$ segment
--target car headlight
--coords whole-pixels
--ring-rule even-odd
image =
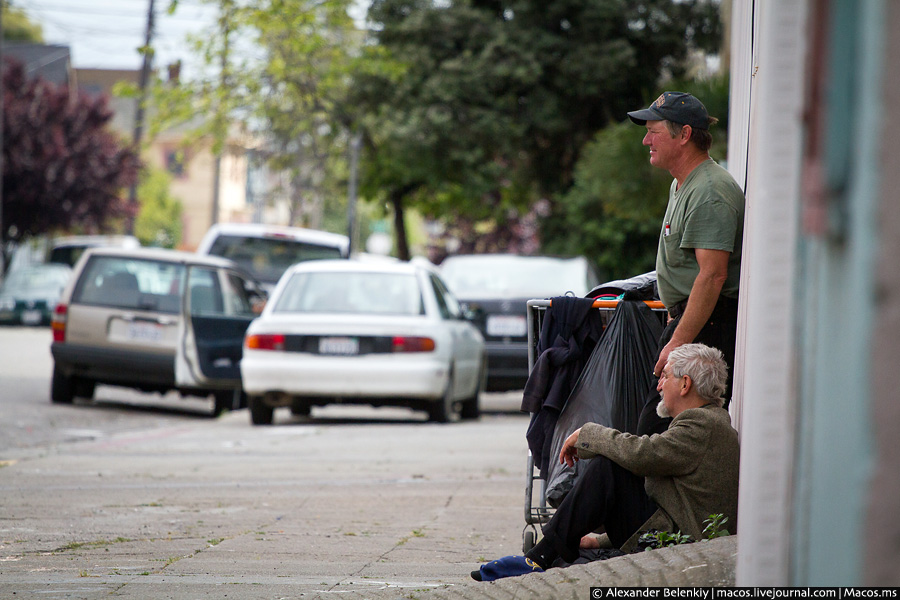
[[[4,298],[0,298],[0,310],[11,310],[15,308],[16,302],[13,298],[6,297]]]

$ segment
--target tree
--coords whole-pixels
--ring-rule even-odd
[[[251,27],[258,43],[266,52],[252,77],[247,80],[248,95],[254,98],[252,111],[269,142],[266,149],[270,168],[290,174],[290,196],[292,200],[292,223],[319,229],[334,216],[334,208],[344,208],[347,171],[345,165],[353,118],[347,100],[349,73],[355,52],[363,42],[348,13],[351,0],[332,0],[324,2],[299,2],[295,0],[258,0],[247,13],[246,23]]]
[[[43,42],[43,36],[42,27],[38,24],[31,21],[23,10],[15,7],[12,3],[6,0],[0,0],[0,4],[2,4],[2,35],[4,40],[19,42],[30,42],[39,43]]]
[[[558,198],[556,213],[542,223],[546,251],[565,254],[581,254],[592,260],[608,280],[631,277],[654,269],[658,236],[668,197],[668,192],[672,179],[668,173],[650,165],[646,149],[642,144],[643,130],[626,119],[599,132],[585,148],[576,167],[573,186]],[[724,158],[727,146],[728,76],[719,76],[701,81],[669,81],[664,88],[690,92],[701,99],[710,114],[719,118],[719,123],[710,129],[714,139],[710,155],[717,160]],[[635,106],[649,105],[653,97]]]
[[[551,215],[556,212],[556,198],[572,185],[575,166],[585,144],[599,129],[639,104],[656,89],[661,74],[679,75],[684,71],[692,48],[713,48],[720,32],[715,3],[701,0],[604,0],[508,0],[475,0],[437,3],[429,0],[374,0],[368,13],[380,48],[403,67],[389,71],[390,77],[359,78],[360,97],[368,103],[371,123],[368,165],[370,184],[435,216],[503,214],[511,207],[523,214],[534,201],[549,200]]]
[[[3,74],[3,161],[2,196],[3,230],[0,234],[3,250],[7,251],[9,242],[18,242],[26,237],[76,228],[89,232],[99,232],[114,224],[116,219],[128,216],[128,206],[120,193],[135,179],[140,161],[131,149],[124,147],[106,127],[112,116],[104,97],[94,99],[38,78],[28,79],[21,63],[7,60]]]
[[[188,146],[204,136],[214,140],[213,152],[222,147],[228,132],[239,126],[256,147],[254,157],[265,162],[273,172],[288,173],[287,193],[291,199],[290,224],[318,228],[335,221],[335,211],[343,206],[347,173],[344,165],[348,140],[348,119],[345,100],[349,65],[361,41],[347,12],[352,0],[245,0],[204,0],[219,5],[219,27],[195,40],[194,51],[204,59],[208,72],[195,79],[170,86],[157,81],[152,98],[156,109],[151,135],[175,124],[194,124],[184,143]],[[254,54],[253,60],[241,60],[233,45],[252,44],[263,52]],[[178,0],[171,0],[170,10],[177,10]]]
[[[134,233],[142,245],[169,248],[175,248],[182,239],[182,203],[169,194],[170,176],[165,171],[158,169],[145,169],[141,174],[137,195],[141,208],[135,219]]]

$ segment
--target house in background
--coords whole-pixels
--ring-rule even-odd
[[[893,147],[893,110],[900,98],[900,5],[895,0],[733,0],[728,168],[745,187],[747,200],[733,419],[740,430],[742,446],[736,584],[742,586],[900,586],[900,438],[900,395],[895,374],[900,348],[900,242],[900,156]]]
[[[40,77],[56,85],[67,85],[72,88],[76,87],[76,81],[75,72],[71,64],[70,52],[68,46],[3,41],[3,56],[13,58],[23,63],[27,77]]]
[[[191,127],[185,126],[164,131],[151,141],[144,138],[142,157],[147,165],[167,171],[172,177],[169,193],[183,204],[181,249],[194,250],[213,222],[256,222],[286,225],[291,222],[288,174],[270,172],[259,159],[261,142],[235,130],[228,136],[223,154],[218,162],[211,151],[211,141],[202,139],[185,149],[184,142]],[[76,69],[72,67],[68,46],[6,42],[3,49],[4,55],[16,58],[25,64],[29,76],[38,76],[58,85],[68,85],[92,96],[106,95],[113,113],[110,125],[127,144],[133,141],[137,108],[136,99],[114,96],[113,89],[118,82],[139,83],[140,70]],[[170,80],[177,81],[174,71],[170,68]]]
[[[188,148],[182,147],[189,128],[181,127],[165,131],[146,143],[141,156],[149,166],[167,171],[171,177],[170,194],[182,202],[183,236],[179,247],[193,251],[213,222],[251,222],[258,211],[252,202],[248,200],[248,182],[252,179],[254,167],[250,160],[251,149],[241,137],[234,135],[229,138],[219,164],[218,197],[214,195],[217,162],[211,151],[211,143],[204,139]],[[115,84],[121,81],[137,84],[141,72],[133,70],[77,69],[79,89],[91,94],[106,94],[115,113],[112,126],[127,140],[133,139],[135,125],[136,99],[115,97],[112,92]],[[213,204],[218,203],[215,220],[213,216]]]

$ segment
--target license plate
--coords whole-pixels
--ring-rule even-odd
[[[510,315],[492,315],[487,317],[486,328],[487,334],[494,337],[522,337],[526,335],[527,331],[526,320],[524,316]]]
[[[136,340],[157,342],[162,340],[164,336],[164,330],[162,326],[155,323],[139,322],[129,322],[126,328],[125,337],[129,340]]]
[[[41,311],[37,310],[26,310],[22,312],[21,317],[22,323],[28,325],[32,325],[39,324],[42,320],[42,315]]]
[[[357,355],[359,352],[359,342],[358,338],[348,337],[323,337],[319,339],[319,353],[330,355]]]

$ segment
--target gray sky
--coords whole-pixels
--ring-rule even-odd
[[[136,49],[144,44],[149,0],[27,0],[14,3],[27,13],[31,19],[41,25],[46,43],[68,45],[74,66],[81,68],[140,69],[143,59]],[[190,33],[201,33],[214,23],[215,8],[198,0],[179,0],[179,9],[172,17],[165,12],[170,0],[155,0],[155,44],[157,51],[153,66],[160,68],[180,58],[186,61],[189,55],[189,47],[185,37]]]
[[[45,43],[69,45],[73,65],[79,68],[140,69],[143,59],[136,49],[143,45],[146,33],[147,17],[150,0],[18,0],[13,3],[25,11],[33,21],[42,25]],[[179,0],[178,10],[171,17],[166,10],[171,0],[155,0],[154,44],[157,51],[154,61],[154,68],[164,69],[166,65],[181,59],[187,71],[191,70],[190,47],[185,37],[191,34],[201,34],[214,24],[216,12],[214,5],[198,0]],[[364,15],[367,0],[360,0],[355,15]]]

